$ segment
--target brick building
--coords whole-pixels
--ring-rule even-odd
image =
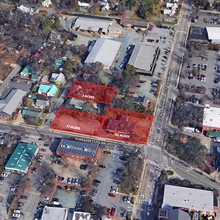
[[[62,156],[73,159],[86,162],[96,162],[97,160],[101,155],[101,150],[99,144],[88,143],[70,140],[66,139],[62,139],[59,144],[58,149],[57,147],[56,153],[57,155]]]

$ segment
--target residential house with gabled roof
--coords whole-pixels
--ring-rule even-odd
[[[32,73],[36,73],[35,72],[33,67],[29,65],[26,65],[20,73],[21,76],[24,77],[29,77]]]
[[[47,99],[43,100],[45,99],[36,99],[35,106],[36,108],[45,109],[50,103],[51,102]]]
[[[64,74],[62,73],[56,74],[58,73],[52,73],[51,78],[50,76],[50,81],[53,82],[58,85],[62,85],[66,82]]]
[[[40,84],[38,90],[38,94],[42,94],[42,95],[50,97],[54,97],[58,91],[58,89],[56,85],[52,85]]]
[[[21,112],[22,116],[24,117],[28,117],[29,116],[30,117],[41,118],[42,115],[42,111],[39,111],[31,109],[23,109]]]

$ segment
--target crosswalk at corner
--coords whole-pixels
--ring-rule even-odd
[[[161,151],[161,147],[158,146],[152,143],[153,144],[149,143],[148,146],[149,147],[155,149],[159,151]]]
[[[146,163],[157,167],[160,169],[164,169],[164,166],[162,166],[157,163],[156,162],[149,159],[146,159]]]

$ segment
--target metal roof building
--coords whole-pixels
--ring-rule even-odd
[[[163,201],[163,205],[162,206],[163,208],[170,207],[176,207],[185,208],[191,210],[209,212],[213,212],[214,204],[214,196],[213,191],[204,190],[185,187],[182,187],[170,185],[165,185]]]
[[[112,23],[112,21],[108,19],[93,18],[89,17],[78,17],[75,21],[75,22],[72,27],[75,30],[87,31],[94,32],[98,32],[106,34],[108,33],[108,29],[109,27]]]
[[[215,43],[219,44],[220,42],[220,27],[206,27],[207,35],[208,33],[208,39],[212,42],[210,43]]]
[[[149,46],[151,45],[138,44],[140,45],[136,45],[130,58],[128,64],[129,64],[135,67],[137,73],[139,73],[145,75],[153,75],[156,65],[156,64],[160,51],[159,47]]]
[[[91,51],[87,57],[85,61],[85,63],[92,63],[99,62],[103,64],[105,69],[109,69],[112,65],[117,54],[120,48],[121,44],[120,42],[115,41],[107,39],[99,38],[96,42]]]
[[[27,172],[28,168],[29,165],[32,159],[36,154],[38,150],[38,146],[31,144],[21,142],[23,143],[19,143],[9,159],[5,166],[5,170],[11,172],[17,171],[19,173],[24,174]]]
[[[22,102],[23,98],[26,94],[26,92],[22,90],[18,89],[12,89],[9,93],[5,98],[0,100],[0,114],[4,115],[5,116],[11,116],[14,111],[15,113],[15,111]]]
[[[78,159],[80,160],[89,159],[93,161],[97,156],[99,148],[99,144],[94,144],[76,141],[66,139],[62,139],[56,151],[56,154],[59,155],[63,155],[67,157]]]

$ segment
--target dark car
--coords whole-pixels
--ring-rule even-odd
[[[28,197],[24,195],[23,195],[19,198],[21,199],[25,199],[25,201]]]
[[[80,167],[81,170],[86,170],[88,167],[89,166],[85,164],[81,164]]]
[[[5,178],[0,176],[0,180],[5,180],[3,179]]]
[[[119,156],[119,159],[123,161],[127,161],[128,157],[129,156]]]
[[[96,179],[95,180],[94,178],[93,183],[99,183],[97,184],[101,183],[101,181]]]
[[[52,202],[59,202],[59,199],[57,198],[52,198]]]
[[[114,183],[118,185],[122,182],[121,181],[117,179],[113,180],[113,184]]]
[[[101,164],[98,166],[101,168],[106,168],[106,166]]]

